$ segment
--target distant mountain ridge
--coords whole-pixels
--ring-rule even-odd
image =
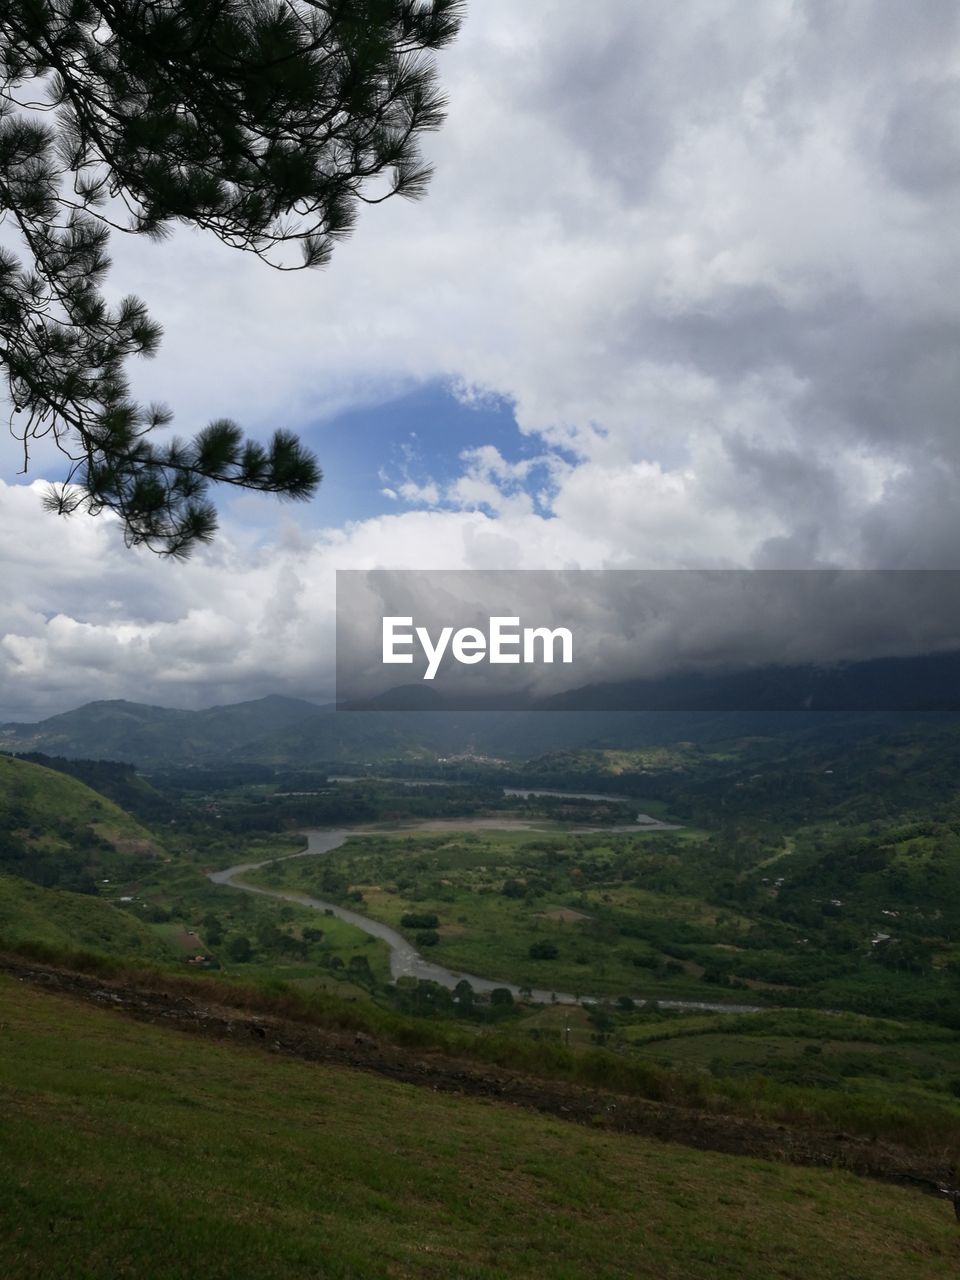
[[[0,753],[40,753],[72,759],[124,761],[140,768],[213,767],[228,765],[318,768],[396,761],[428,764],[442,758],[474,756],[516,762],[554,753],[586,749],[629,749],[681,743],[705,744],[743,738],[815,737],[821,735],[854,738],[889,726],[898,719],[890,714],[794,712],[618,712],[614,711],[414,712],[390,711],[345,712],[291,699],[266,699],[197,711],[183,711],[125,702],[96,702],[34,724],[0,725]]]
[[[106,759],[128,762],[139,767],[210,766],[232,763],[314,767],[339,763],[363,764],[383,760],[431,761],[440,756],[478,755],[515,760],[571,748],[649,745],[680,740],[712,740],[744,734],[768,734],[782,728],[773,717],[564,711],[546,713],[527,711],[342,711],[295,699],[271,697],[196,711],[165,708],[120,700],[94,702],[34,724],[11,723],[0,726],[0,751],[15,753],[38,752],[75,759]]]
[[[195,711],[168,708],[119,700],[97,701],[35,723],[10,723],[0,726],[0,750],[15,753],[37,751],[74,758],[113,759],[138,764],[213,762],[227,758],[239,748],[260,738],[287,729],[320,711],[316,704],[272,694],[265,698]]]
[[[438,692],[410,685],[396,690],[371,709],[348,710],[277,695],[195,711],[172,709],[120,700],[94,702],[34,724],[12,723],[0,726],[0,752],[39,752],[71,758],[108,759],[155,767],[239,764],[310,767],[389,760],[417,761],[470,754],[514,760],[577,748],[630,748],[682,742],[710,742],[741,737],[849,730],[932,714],[960,715],[960,654],[950,653],[909,658],[873,660],[831,667],[785,666],[717,674],[670,676],[658,681],[604,684],[569,692],[523,710],[448,709]]]

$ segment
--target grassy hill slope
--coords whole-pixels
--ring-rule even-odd
[[[350,1071],[273,1057],[261,1050],[198,1040],[44,994],[2,977],[0,992],[0,1273],[12,1280],[70,1274],[93,1280],[120,1275],[184,1276],[343,1280],[434,1277],[438,1280],[562,1280],[647,1277],[659,1280],[796,1280],[813,1274],[824,1280],[935,1280],[956,1270],[957,1228],[949,1205],[920,1194],[835,1173],[712,1154],[574,1126],[497,1104],[446,1096]]]
[[[94,897],[55,889],[45,889],[18,878],[0,874],[0,947],[29,942],[142,959],[172,960],[172,953],[159,940],[156,932],[125,912]]]
[[[135,766],[121,762],[52,756],[41,752],[21,753],[19,758],[74,778],[112,801],[129,814],[148,824],[155,822],[168,823],[175,814],[172,800],[139,775]]]
[[[128,873],[133,864],[154,859],[159,852],[151,833],[111,801],[68,775],[0,754],[0,870],[44,885],[92,891],[97,882],[122,870]]]
[[[313,704],[293,698],[271,696],[253,701],[195,711],[166,708],[118,700],[97,701],[33,724],[11,723],[0,726],[0,746],[15,752],[40,751],[71,757],[108,758],[136,763],[159,762],[170,764],[225,758],[231,750],[266,734],[292,726],[317,711]]]
[[[18,810],[28,825],[50,826],[65,816],[78,825],[97,824],[109,828],[119,841],[150,842],[149,833],[113,802],[76,779],[42,766],[0,754],[0,811]]]

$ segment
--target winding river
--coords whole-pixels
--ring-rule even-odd
[[[515,996],[521,995],[521,988],[509,982],[485,978],[468,972],[452,970],[425,959],[404,936],[386,924],[339,905],[300,892],[271,889],[248,883],[244,876],[272,862],[298,858],[323,856],[342,846],[351,835],[371,832],[370,827],[306,830],[307,846],[305,850],[282,857],[235,865],[207,875],[213,883],[329,913],[386,944],[389,949],[392,980],[407,977],[433,981],[451,990],[465,979],[476,992],[487,993],[497,988],[506,988]],[[535,824],[492,819],[488,820],[435,820],[404,829],[410,831],[465,830],[481,828],[499,830],[536,829]],[[638,1006],[653,1004],[660,1008],[703,1012],[748,1013],[763,1011],[759,1006],[632,997]],[[537,1003],[578,1004],[598,1004],[597,998],[559,991],[533,988],[528,997]],[[665,824],[639,814],[639,824],[627,827],[604,828],[609,831],[633,831],[670,828]]]

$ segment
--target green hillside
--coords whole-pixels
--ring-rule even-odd
[[[313,704],[296,699],[272,696],[252,701],[195,711],[158,707],[121,700],[97,701],[33,724],[7,724],[0,727],[0,747],[16,752],[39,751],[70,757],[105,758],[136,763],[159,762],[174,764],[226,758],[232,750],[263,736],[295,725],[318,710]]]
[[[19,758],[74,778],[112,801],[127,813],[148,825],[154,822],[169,824],[170,820],[175,817],[174,806],[170,799],[140,775],[135,765],[109,760],[95,760],[51,755],[39,752],[19,753]]]
[[[681,742],[709,743],[755,735],[792,739],[812,734],[845,735],[873,732],[884,723],[883,717],[773,713],[734,713],[587,711],[491,711],[371,710],[350,715],[294,698],[271,696],[246,702],[191,711],[116,700],[96,701],[35,723],[0,724],[0,749],[21,753],[37,751],[59,756],[118,760],[149,767],[207,766],[232,762],[320,767],[334,762],[415,761],[467,753],[516,760],[587,748],[635,750]]]
[[[276,1057],[261,1050],[196,1039],[43,994],[3,976],[0,988],[0,1273],[11,1280],[70,1275],[95,1280],[125,1275],[177,1280],[181,1277],[336,1280],[570,1280],[624,1277],[663,1280],[801,1280],[936,1280],[955,1271],[958,1232],[950,1205],[910,1190],[859,1180],[850,1175],[711,1153],[588,1129],[504,1105],[444,1095],[353,1071]]]
[[[39,942],[55,946],[144,959],[170,960],[173,954],[159,941],[156,933],[132,916],[94,897],[55,889],[45,889],[20,879],[0,874],[0,948],[27,942]]]
[[[0,754],[0,871],[44,885],[94,893],[98,884],[120,872],[127,875],[138,866],[153,862],[160,852],[152,834],[111,801],[68,775]]]

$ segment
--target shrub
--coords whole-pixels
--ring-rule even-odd
[[[401,927],[416,930],[430,930],[435,929],[439,922],[437,914],[432,913],[408,912],[401,917]]]
[[[529,948],[528,954],[531,959],[541,959],[548,960],[556,958],[558,954],[558,948],[553,943],[545,941],[539,941],[532,944]]]
[[[252,945],[247,937],[242,935],[232,938],[227,947],[227,955],[230,960],[236,963],[244,963],[249,962],[252,957]]]

